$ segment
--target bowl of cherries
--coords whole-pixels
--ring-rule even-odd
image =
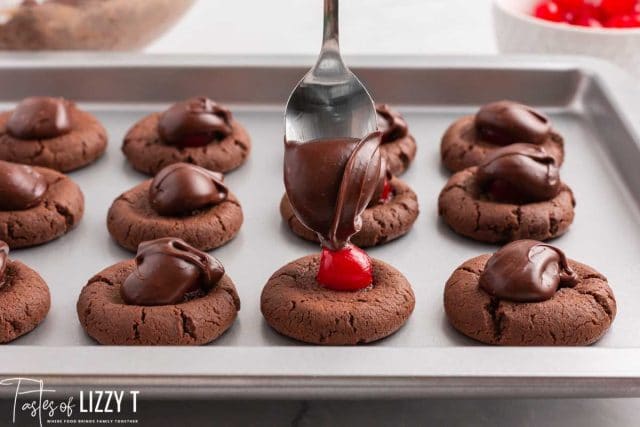
[[[640,0],[494,0],[493,11],[495,30],[498,47],[502,53],[566,54],[594,56],[612,61],[640,78]]]

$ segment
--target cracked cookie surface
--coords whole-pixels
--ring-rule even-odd
[[[287,264],[273,274],[265,286],[261,296],[261,311],[267,322],[271,327],[281,334],[306,343],[329,345],[352,345],[373,342],[392,334],[402,327],[414,309],[415,299],[411,286],[405,277],[393,267],[381,261],[373,259],[373,285],[363,290],[351,292],[336,291],[321,287],[315,279],[320,260],[320,255],[310,255]]]
[[[113,238],[122,246],[131,251],[136,251],[139,243],[164,237],[176,237],[201,250],[207,251],[223,245],[233,239],[237,234],[243,222],[243,213],[239,202],[233,193],[229,193],[226,199],[220,203],[205,209],[198,210],[191,215],[171,217],[159,215],[150,205],[148,194],[152,180],[147,180],[119,196],[113,203],[108,212],[107,219],[108,230]]]
[[[148,306],[128,305],[122,301],[120,294],[120,286],[134,269],[135,265],[134,260],[128,260],[109,267],[94,276],[81,291],[77,304],[77,313],[81,324],[87,333],[100,344],[111,345],[199,345],[209,343],[223,334],[233,323],[240,308],[240,301],[232,280],[225,274],[216,286],[205,295],[178,304],[159,306]]]
[[[419,206],[416,193],[403,181],[393,176],[390,183],[394,190],[394,197],[386,203],[375,205],[366,209],[362,215],[362,229],[351,238],[352,243],[360,247],[370,247],[380,245],[401,237],[410,231],[419,214]],[[282,217],[294,234],[308,241],[319,242],[317,234],[304,226],[295,215],[286,193],[281,200],[280,211]]]
[[[393,176],[398,176],[404,173],[409,167],[416,156],[417,146],[415,139],[411,134],[405,136],[388,142],[381,143],[380,147],[381,155],[385,158],[388,170]]]
[[[479,241],[491,243],[500,243],[523,239],[530,239],[544,241],[564,234],[573,222],[575,202],[572,191],[567,185],[563,184],[558,195],[551,200],[520,205],[494,202],[483,196],[475,180],[476,166],[456,173],[449,180],[439,195],[438,206],[440,216],[456,233]]]
[[[452,124],[443,135],[440,148],[442,161],[445,167],[451,172],[457,172],[470,167],[479,165],[484,159],[487,154],[504,146],[494,144],[483,140],[477,132],[474,124],[475,116],[465,116]],[[549,138],[539,145],[550,155],[555,158],[558,166],[562,165],[564,158],[564,142],[562,137],[557,133],[552,131]]]
[[[43,321],[50,308],[50,294],[48,286],[39,274],[29,267],[17,260],[8,260],[4,286],[0,287],[0,335],[0,343],[5,343],[13,340],[31,331]]]
[[[98,120],[91,114],[71,106],[69,112],[73,127],[70,133],[53,138],[37,140],[23,140],[15,138],[7,133],[7,123],[13,111],[0,113],[0,160],[45,167],[64,172],[71,171],[85,166],[93,162],[103,155],[107,146],[107,132]]]
[[[589,345],[600,339],[610,327],[616,315],[616,301],[605,277],[591,267],[568,259],[568,265],[578,274],[578,283],[573,287],[561,287],[550,300],[533,303],[522,303],[500,300],[491,296],[479,287],[479,277],[491,255],[487,254],[468,260],[456,269],[446,283],[444,293],[444,306],[447,318],[453,327],[468,337],[487,344],[502,345],[534,345],[541,346],[564,345]]]
[[[6,211],[0,211],[0,240],[4,241],[12,248],[19,248],[33,246],[50,241],[65,234],[74,228],[84,215],[84,197],[78,185],[65,175],[51,169],[39,167],[33,168],[44,177],[48,184],[48,188],[39,204],[26,210]]]
[[[154,175],[164,167],[175,163],[182,162],[194,164],[210,170],[226,173],[239,167],[245,162],[251,152],[251,141],[249,135],[241,124],[234,120],[231,120],[232,134],[219,141],[215,141],[200,147],[178,147],[161,142],[157,129],[160,113],[154,113],[140,120],[129,130],[124,139],[122,150],[130,163],[137,170],[148,175]]]

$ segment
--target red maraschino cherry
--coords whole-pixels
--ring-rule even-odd
[[[606,17],[610,18],[616,16],[629,14],[633,13],[636,6],[638,2],[637,0],[600,0],[599,7]]]
[[[541,0],[534,6],[533,15],[542,19],[553,22],[558,22],[587,27],[633,28],[640,27],[640,0]]]
[[[354,291],[366,288],[371,285],[373,280],[372,271],[372,263],[370,257],[361,249],[351,244],[349,244],[340,250],[333,251],[323,247],[317,279],[318,283],[324,287],[338,291]]]
[[[605,27],[614,28],[636,28],[640,27],[640,12],[635,14],[621,15],[615,16],[605,22]]]
[[[565,13],[555,1],[543,1],[538,4],[535,8],[534,12],[534,16],[544,20],[555,22],[563,22],[565,19]]]
[[[568,11],[574,11],[579,9],[585,5],[585,0],[555,0],[556,3],[562,8]]]
[[[380,198],[380,203],[385,203],[389,201],[393,196],[393,188],[390,183],[391,182],[387,179],[384,180],[383,189]]]
[[[602,10],[595,5],[590,3],[584,3],[583,5],[572,9],[569,14],[571,19],[569,22],[574,25],[589,27],[602,27],[603,15]]]
[[[585,14],[581,14],[576,16],[571,23],[574,25],[580,26],[597,28],[598,27],[602,27],[602,23],[597,19],[591,16]]]

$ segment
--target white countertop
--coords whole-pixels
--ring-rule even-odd
[[[345,54],[495,54],[496,50],[491,23],[490,0],[344,0],[340,3],[341,47]],[[320,46],[322,18],[322,0],[273,0],[269,1],[245,0],[199,0],[176,27],[147,49],[151,53],[266,54],[316,54]]]
[[[159,405],[153,410],[158,422],[169,419],[174,410],[192,413],[194,426],[207,419],[212,412],[219,414],[214,419],[240,424],[253,423],[305,425],[333,425],[337,424],[396,425],[430,424],[435,425],[604,426],[630,426],[636,424],[640,406],[640,399],[542,400],[447,400],[380,402],[270,402],[203,404],[192,402]],[[496,46],[494,41],[488,0],[342,0],[341,5],[341,45],[345,54],[496,54]],[[322,0],[282,0],[262,1],[240,0],[200,0],[176,27],[147,49],[149,53],[242,54],[280,55],[316,54],[320,45]]]

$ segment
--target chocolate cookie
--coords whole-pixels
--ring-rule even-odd
[[[405,182],[397,178],[393,177],[390,182],[393,192],[392,197],[384,203],[373,204],[362,213],[362,229],[351,238],[352,243],[360,247],[368,247],[380,245],[405,235],[411,229],[419,214],[419,207],[416,194]],[[314,242],[320,242],[317,234],[304,226],[295,215],[286,194],[281,198],[280,211],[283,218],[294,233],[303,239]]]
[[[79,187],[68,177],[51,169],[30,166],[0,161],[0,239],[6,242],[13,248],[27,247],[45,243],[63,235],[75,227],[82,217],[84,212],[84,197]]]
[[[163,113],[154,113],[142,119],[129,130],[124,139],[122,150],[130,163],[136,170],[152,176],[167,165],[182,162],[194,164],[217,172],[228,172],[237,168],[245,162],[251,150],[251,143],[249,135],[241,124],[234,120],[229,110],[216,104],[207,98],[199,97],[176,103]]]
[[[447,317],[452,326],[466,336],[487,344],[502,345],[589,345],[601,338],[611,325],[616,313],[616,302],[605,277],[590,267],[572,260],[567,261],[568,267],[575,272],[575,283],[570,287],[560,287],[550,299],[534,302],[523,302],[511,301],[491,295],[480,286],[480,279],[491,256],[487,254],[470,259],[456,269],[446,283],[444,293],[444,306]]]
[[[45,318],[50,308],[50,293],[47,285],[39,274],[21,262],[7,259],[9,249],[5,242],[0,242],[0,314],[0,343],[5,343],[13,340],[29,332],[39,325]]]
[[[438,204],[439,213],[447,224],[457,233],[475,240],[492,243],[506,242],[521,239],[547,240],[564,234],[573,222],[575,201],[571,190],[566,184],[560,183],[557,195],[549,200],[523,204],[497,202],[489,199],[478,183],[477,175],[478,167],[472,167],[456,173],[449,180],[439,195]]]
[[[202,250],[210,250],[223,245],[236,236],[243,221],[243,213],[238,200],[222,183],[222,175],[197,166],[183,163],[176,163],[161,170],[153,180],[147,180],[119,196],[113,203],[108,212],[107,223],[110,234],[121,246],[135,252],[141,242],[164,237],[177,237]]]
[[[311,255],[299,259],[285,266],[273,274],[263,289],[261,300],[261,310],[268,324],[279,333],[307,343],[329,345],[352,345],[373,342],[392,334],[402,327],[414,309],[415,299],[411,286],[403,275],[391,266],[379,260],[373,260],[373,285],[365,289],[351,292],[330,290],[319,285],[314,277],[319,268],[320,255]]]
[[[386,104],[377,104],[376,106],[378,129],[382,132],[382,136],[380,148],[382,156],[386,161],[389,172],[393,175],[398,176],[405,172],[415,158],[417,147],[415,139],[409,132],[407,123],[401,115],[392,109]]]
[[[201,345],[212,341],[220,336],[232,325],[240,308],[240,302],[234,284],[217,261],[209,263],[210,256],[197,250],[176,239],[161,239],[142,244],[135,260],[124,261],[107,268],[90,279],[81,292],[77,304],[77,311],[80,322],[88,334],[100,344],[111,345]],[[199,282],[206,279],[210,283],[206,286]]]
[[[441,157],[444,165],[450,172],[456,172],[480,164],[489,153],[503,146],[514,143],[532,143],[543,147],[549,155],[553,156],[558,166],[562,165],[564,158],[564,142],[562,136],[553,130],[548,119],[539,112],[529,107],[508,101],[501,101],[483,106],[477,114],[463,117],[452,124],[445,133],[441,142]]]
[[[14,110],[0,113],[0,159],[13,162],[46,167],[60,171],[66,172],[83,167],[95,161],[105,152],[107,144],[107,134],[104,128],[94,116],[77,108],[74,103],[60,98],[34,97],[25,99],[18,104]]]

